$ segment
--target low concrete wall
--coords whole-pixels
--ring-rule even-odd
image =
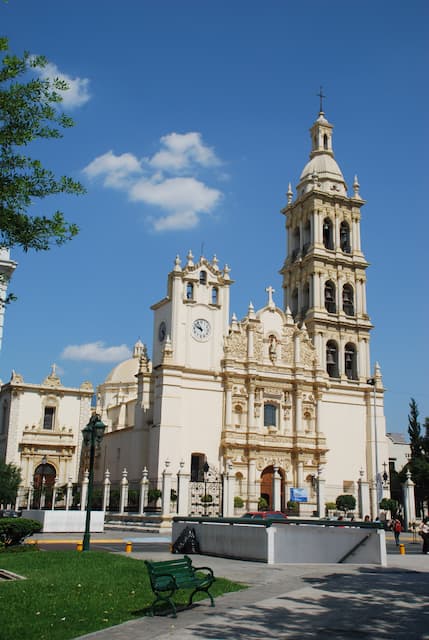
[[[68,532],[72,533],[85,531],[86,511],[54,510],[22,510],[22,517],[32,519],[42,523],[42,532]],[[90,532],[100,532],[104,531],[104,521],[105,511],[91,511]]]
[[[242,524],[239,520],[226,522],[206,521],[197,522],[193,520],[188,522],[184,519],[173,523],[172,542],[176,540],[182,530],[187,526],[194,527],[202,554],[265,562],[270,564],[293,563],[330,563],[377,564],[386,566],[385,530],[354,527],[334,527],[315,525],[295,525],[291,523],[276,522],[268,526],[264,524]]]

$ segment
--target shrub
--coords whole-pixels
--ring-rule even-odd
[[[258,510],[265,510],[268,508],[268,504],[267,500],[263,497],[261,496],[258,501]]]
[[[26,537],[38,532],[43,528],[40,522],[34,520],[22,518],[2,518],[0,521],[0,543],[6,547],[21,544]]]
[[[202,503],[211,503],[213,500],[213,498],[211,494],[201,495],[200,498]]]
[[[244,503],[243,499],[239,496],[235,496],[234,499],[234,507],[237,508],[242,508],[244,504]]]
[[[297,501],[289,500],[287,503],[287,508],[289,512],[294,513],[299,513],[299,504]]]
[[[338,510],[346,512],[355,510],[356,505],[356,500],[354,496],[349,494],[341,494],[336,499],[336,506]]]
[[[380,503],[379,506],[382,510],[386,511],[390,511],[393,518],[396,514],[398,510],[398,503],[396,500],[388,498],[383,498]]]
[[[162,493],[161,490],[157,489],[149,489],[148,494],[148,503],[152,503],[157,501],[158,499],[162,497]]]
[[[336,509],[336,503],[334,502],[326,502],[325,505],[326,512],[331,511]]]

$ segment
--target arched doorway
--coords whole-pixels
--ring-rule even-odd
[[[46,461],[46,457],[44,457],[39,465],[36,467],[33,478],[34,493],[33,506],[40,509],[52,507],[52,500],[53,488],[56,476],[56,470],[54,466]]]
[[[261,474],[260,494],[261,498],[264,498],[267,503],[267,509],[271,511],[274,507],[273,502],[273,482],[274,468],[272,464],[263,470]],[[285,512],[285,474],[283,469],[279,468],[279,473],[281,477],[281,481],[280,485],[281,489],[281,510]]]

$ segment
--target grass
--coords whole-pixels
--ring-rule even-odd
[[[32,553],[0,553],[0,568],[26,577],[26,580],[0,582],[0,640],[67,640],[146,615],[154,598],[150,585],[145,565],[142,561],[120,555],[93,551],[86,553],[71,551],[40,552],[36,551]],[[214,597],[241,589],[245,586],[218,577],[210,590]],[[179,604],[186,604],[189,592],[178,591],[174,599]]]

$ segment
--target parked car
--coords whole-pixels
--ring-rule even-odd
[[[10,518],[16,518],[21,517],[22,513],[21,511],[9,510],[0,510],[0,519],[1,517]]]
[[[268,519],[285,520],[287,519],[287,515],[280,511],[258,511],[256,512],[248,512],[241,517],[245,518],[258,519]]]

